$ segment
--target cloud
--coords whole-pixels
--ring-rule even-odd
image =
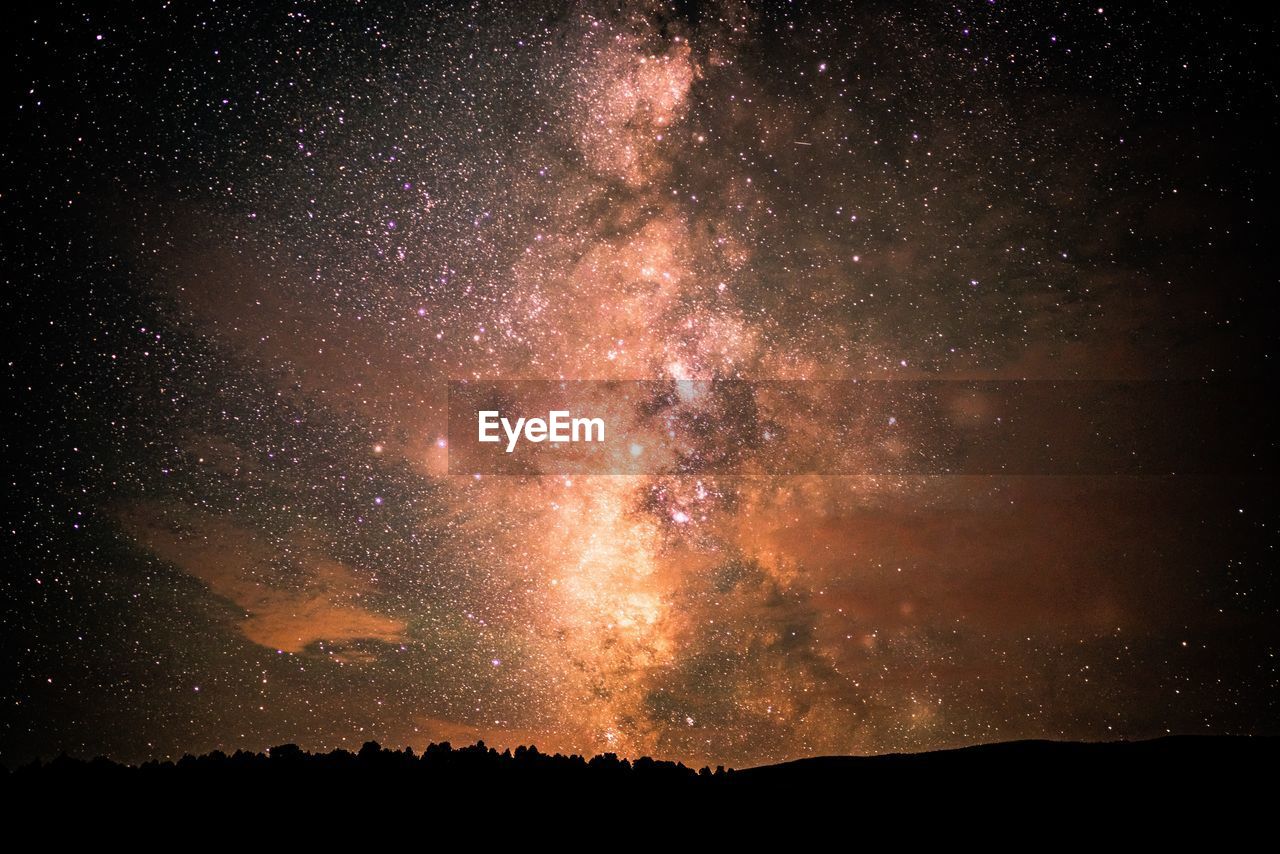
[[[184,508],[174,504],[142,503],[125,510],[119,517],[124,531],[155,556],[204,583],[214,594],[233,603],[245,613],[237,626],[249,641],[267,648],[300,654],[318,642],[340,648],[355,641],[372,640],[392,644],[404,641],[405,622],[374,612],[359,601],[370,589],[355,569],[317,552],[298,534],[276,544],[222,515]]]

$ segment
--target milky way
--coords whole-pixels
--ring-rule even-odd
[[[821,380],[1269,380],[1271,262],[1260,223],[1269,189],[1276,89],[1262,70],[1266,29],[1249,21],[1078,5],[722,4],[400,6],[147,6],[111,17],[72,6],[26,18],[7,38],[13,69],[4,155],[6,307],[19,326],[8,357],[13,555],[4,577],[6,651],[18,677],[7,683],[0,753],[6,763],[64,751],[132,759],[295,742],[309,749],[460,741],[745,765],[815,754],[915,750],[1022,737],[1105,739],[1183,732],[1273,732],[1276,715],[1275,510],[1259,478],[909,474],[452,475],[447,388],[455,380],[787,380],[817,396]],[[833,441],[816,398],[772,426],[810,453],[848,460],[860,447]],[[699,439],[725,453],[754,454],[727,407]],[[905,442],[929,450],[938,437],[909,418],[893,419]]]

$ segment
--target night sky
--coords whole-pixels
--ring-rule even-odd
[[[108,14],[74,2],[28,7],[5,24],[0,196],[6,383],[2,763],[68,754],[134,760],[295,742],[310,750],[450,741],[746,766],[808,755],[920,750],[1018,738],[1104,740],[1181,733],[1280,734],[1275,503],[1268,469],[1188,475],[868,473],[478,476],[449,473],[448,383],[459,380],[790,380],[1041,380],[1233,382],[1240,412],[1274,404],[1274,239],[1269,229],[1276,145],[1275,21],[1220,6],[972,3],[298,4],[141,2]],[[814,453],[857,454],[856,444],[782,415],[778,429]],[[699,440],[747,454],[740,433],[727,428]],[[935,436],[903,418],[903,443],[928,450]]]

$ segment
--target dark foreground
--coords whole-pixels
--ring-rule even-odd
[[[429,795],[462,799],[506,793],[546,798],[564,794],[607,795],[611,793],[807,794],[892,803],[908,799],[944,799],[952,803],[1067,798],[1125,799],[1126,804],[1155,797],[1273,799],[1280,739],[1261,737],[1174,737],[1138,742],[1090,743],[1022,741],[926,753],[857,757],[821,757],[741,770],[693,769],[680,764],[643,758],[630,761],[609,754],[592,758],[544,754],[531,747],[501,753],[482,744],[455,749],[446,744],[430,746],[424,753],[386,750],[371,742],[357,753],[309,754],[290,744],[264,753],[222,753],[128,766],[105,759],[86,761],[64,757],[7,771],[2,782],[10,799],[42,796],[108,798],[141,795],[151,799],[178,798],[197,793],[265,794],[275,799],[322,794],[326,797]]]

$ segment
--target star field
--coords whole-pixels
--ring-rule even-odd
[[[1220,10],[1122,9],[1086,4],[549,4],[141,4],[109,15],[78,3],[18,13],[4,39],[9,68],[0,173],[5,291],[9,558],[2,584],[6,668],[0,761],[98,752],[128,760],[295,742],[308,749],[472,741],[743,766],[807,755],[919,750],[1016,738],[1115,739],[1179,732],[1274,733],[1277,696],[1274,506],[1262,477],[859,475],[470,476],[449,473],[449,380],[1232,380],[1270,389],[1272,248],[1263,224],[1272,191],[1275,89],[1264,63],[1270,24]],[[727,407],[694,438],[742,456],[759,450],[726,437],[740,411]],[[818,455],[830,438],[797,415],[769,425]],[[905,415],[891,426],[927,449],[932,435]]]

